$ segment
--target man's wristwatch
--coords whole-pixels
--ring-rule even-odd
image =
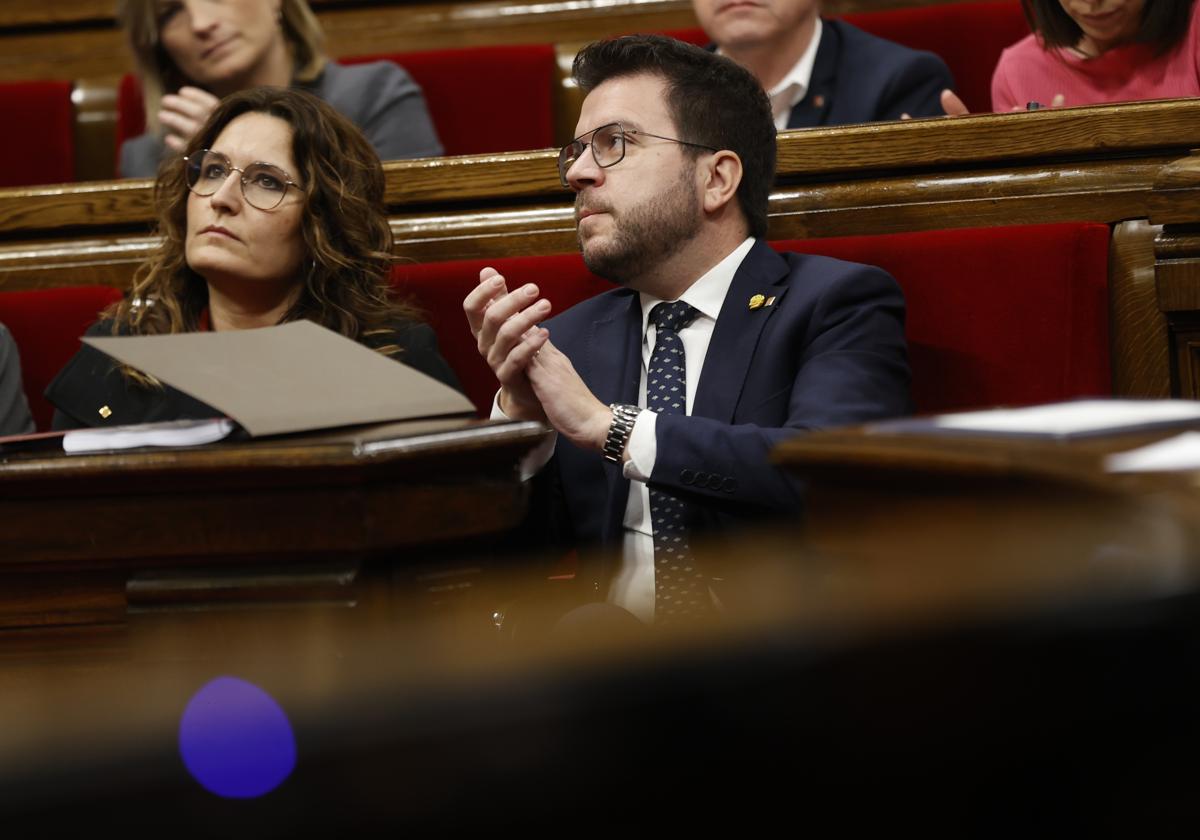
[[[622,456],[636,420],[643,409],[636,406],[620,404],[611,404],[613,417],[603,449],[603,454],[605,459],[618,464],[622,463]]]

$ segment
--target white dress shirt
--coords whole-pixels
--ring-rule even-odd
[[[657,413],[645,411],[638,416],[627,444],[628,459],[623,466],[624,476],[632,481],[623,522],[625,530],[622,560],[611,582],[607,600],[627,609],[644,621],[651,622],[654,616],[654,556],[647,481],[653,470],[657,455],[656,428]],[[747,238],[727,256],[693,283],[679,298],[698,310],[696,318],[679,332],[685,355],[686,395],[686,414],[691,415],[694,398],[716,321],[736,271],[754,244],[754,238]],[[656,329],[649,321],[649,312],[662,300],[640,292],[643,339],[638,405],[644,407],[646,403],[647,369],[654,345]],[[552,440],[529,454],[522,464],[522,478],[531,477],[547,463],[553,452]],[[492,413],[493,419],[507,419],[499,407],[497,394]]]
[[[797,62],[787,74],[767,92],[771,104],[775,125],[778,130],[786,129],[792,108],[803,99],[808,90],[823,27],[821,19],[817,17],[810,41]]]

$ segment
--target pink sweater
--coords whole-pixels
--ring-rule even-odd
[[[1172,51],[1157,57],[1149,45],[1137,44],[1114,48],[1095,58],[1084,59],[1067,49],[1055,48],[1045,49],[1033,34],[1004,50],[992,78],[992,105],[995,112],[1007,112],[1016,107],[1024,109],[1031,100],[1048,107],[1057,94],[1063,94],[1065,107],[1112,102],[1198,96],[1200,88],[1200,7],[1200,1],[1193,8],[1188,32]]]

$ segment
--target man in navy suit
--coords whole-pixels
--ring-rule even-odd
[[[548,422],[558,433],[539,470],[556,501],[551,526],[574,545],[600,544],[620,549],[618,568],[593,570],[599,593],[645,620],[661,614],[655,592],[669,572],[658,550],[666,536],[680,544],[700,528],[714,530],[766,514],[793,514],[800,506],[800,488],[767,458],[775,443],[809,429],[894,416],[909,410],[903,297],[894,280],[880,269],[819,257],[776,253],[765,244],[768,196],[775,170],[775,131],[765,93],[752,75],[730,60],[662,36],[631,36],[591,45],[576,58],[573,76],[586,93],[575,140],[560,152],[559,167],[564,183],[574,190],[578,240],[587,267],[621,286],[547,320],[551,307],[532,283],[510,289],[504,277],[487,268],[463,305],[480,349],[501,382],[495,415]],[[652,523],[652,511],[677,502],[670,529]],[[677,320],[661,320],[663,312],[684,312]]]
[[[751,71],[769,94],[777,129],[838,125],[964,113],[967,109],[952,92],[953,78],[943,60],[932,53],[917,51],[870,34],[842,21],[820,18],[818,0],[692,0],[697,19],[721,54],[728,56]]]

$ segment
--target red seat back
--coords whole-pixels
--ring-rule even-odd
[[[612,284],[590,273],[584,266],[580,254],[469,260],[422,264],[398,264],[393,269],[393,285],[400,296],[418,305],[437,334],[441,352],[458,375],[466,393],[482,416],[489,416],[498,383],[484,360],[479,356],[462,309],[463,298],[478,284],[479,270],[486,266],[493,267],[505,276],[510,290],[528,282],[536,283],[544,296],[552,303],[552,314],[564,311],[576,303],[612,288]]]
[[[72,84],[64,81],[32,81],[0,84],[0,110],[10,121],[10,128],[0,133],[0,187],[6,187],[71,182],[75,177],[73,127]]]
[[[447,155],[474,154],[544,148],[554,145],[553,126],[553,99],[555,80],[555,55],[551,44],[464,48],[343,58],[340,63],[351,64],[388,59],[404,67],[422,88],[429,112]],[[118,144],[143,133],[146,126],[140,86],[131,74],[121,81],[118,102]]]
[[[880,266],[896,278],[906,295],[907,334],[913,379],[912,394],[918,414],[987,406],[1033,404],[1086,396],[1111,396],[1107,277],[1109,229],[1101,224],[1062,224],[954,230],[772,243],[776,248],[830,256]]]
[[[994,405],[1028,404],[1111,393],[1107,291],[1108,227],[1091,223],[937,231],[919,233],[776,242],[776,249],[819,254],[880,266],[897,278],[905,293],[908,309],[907,333],[913,377],[913,398],[918,412],[928,413]],[[528,281],[538,284],[557,312],[613,286],[588,272],[577,254],[397,266],[392,273],[397,289],[424,309],[438,334],[442,350],[481,414],[489,413],[497,382],[476,351],[461,309],[462,298],[477,284],[479,268],[491,264],[507,277],[510,289]]]
[[[79,338],[97,318],[97,314],[109,304],[120,298],[121,291],[107,286],[88,286],[0,293],[0,319],[11,331],[20,352],[23,384],[36,425],[39,430],[48,430],[54,409],[43,395],[44,389],[80,346]]]
[[[348,64],[383,59],[390,60],[405,68],[421,87],[434,125],[447,155],[479,154],[546,148],[554,145],[553,124],[553,98],[555,82],[555,54],[551,44],[494,46],[401,53],[341,59]]]

